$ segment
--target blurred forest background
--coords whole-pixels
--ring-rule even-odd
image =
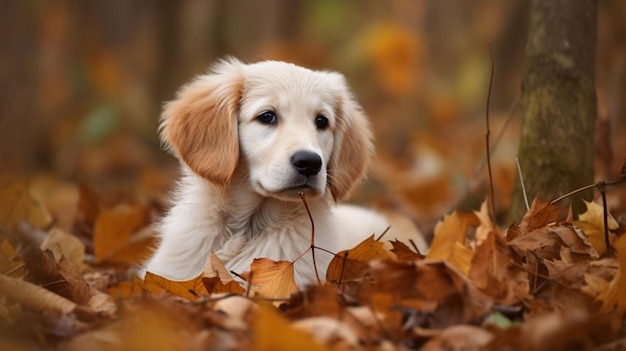
[[[492,158],[498,209],[507,209],[516,173],[515,163],[520,123],[517,107],[526,38],[529,1],[395,0],[313,0],[125,1],[69,1],[3,0],[0,17],[0,175],[27,177],[35,189],[53,200],[55,192],[77,197],[76,183],[89,183],[110,197],[131,196],[162,201],[178,170],[174,159],[162,151],[156,130],[162,102],[172,99],[178,87],[208,68],[213,61],[231,55],[245,61],[278,59],[317,69],[331,69],[343,73],[372,121],[376,137],[377,155],[368,181],[357,193],[354,201],[400,210],[425,228],[449,209],[466,206],[473,209],[486,197],[485,142],[485,109],[490,66],[488,43],[492,45],[495,61],[494,88],[491,101]],[[596,149],[596,173],[599,180],[615,178],[626,155],[626,118],[622,102],[626,96],[626,2],[619,0],[600,0],[596,74],[599,112]],[[625,204],[614,198],[611,207],[624,209]]]

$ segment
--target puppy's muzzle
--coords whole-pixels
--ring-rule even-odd
[[[322,165],[322,160],[320,156],[316,153],[308,151],[301,150],[296,152],[290,157],[290,162],[293,168],[300,174],[306,177],[311,177],[316,175],[320,172]]]

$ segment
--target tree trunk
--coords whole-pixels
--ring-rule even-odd
[[[533,0],[530,12],[529,32],[527,41],[525,69],[521,85],[521,103],[523,123],[518,155],[530,203],[536,195],[544,201],[593,183],[593,141],[595,120],[597,112],[594,75],[597,11],[597,0],[582,0],[573,2],[569,0]],[[516,179],[511,212],[514,221],[520,218],[526,212],[520,180]],[[562,202],[566,205],[570,200],[575,213],[579,213],[583,206],[579,196]],[[590,192],[581,196],[589,198]]]

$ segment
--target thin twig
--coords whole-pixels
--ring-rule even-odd
[[[620,184],[626,182],[626,159],[622,167],[619,179],[611,181],[600,181],[596,183],[585,186],[570,192],[555,199],[551,201],[551,204],[554,204],[566,198],[593,188],[597,188],[600,192],[602,197],[603,205],[603,215],[604,227],[605,243],[607,251],[610,247],[610,242],[608,224],[608,207],[606,197],[606,187]]]
[[[601,181],[597,184],[602,197],[603,205],[603,218],[604,230],[605,242],[606,250],[608,251],[610,247],[609,233],[608,224],[608,213],[606,195],[606,186],[605,182]]]
[[[375,241],[379,241],[383,238],[385,234],[387,234],[391,227],[392,226],[387,226],[385,230],[382,232],[378,238],[375,238]]]
[[[597,187],[597,184],[594,183],[575,190],[561,196],[551,201],[551,204],[555,204],[560,201],[564,199],[577,194],[593,188]]]
[[[516,164],[522,189],[523,194],[527,211],[530,209],[527,194],[525,187],[524,178],[523,180],[523,175],[518,158],[516,158]]]
[[[493,179],[491,164],[490,153],[490,144],[489,139],[490,135],[489,118],[489,110],[493,80],[494,72],[494,62],[492,48],[489,42],[488,45],[491,63],[491,68],[489,81],[489,85],[487,97],[486,108],[486,132],[485,136],[486,140],[487,162],[488,171],[489,177],[490,190],[491,210],[491,219],[495,222],[496,215],[495,206],[495,201]]]
[[[311,236],[310,247],[313,263],[316,278],[318,285],[322,284],[317,267],[316,263],[315,254],[315,224],[306,200],[304,195],[301,191],[299,195],[302,200],[311,223]]]

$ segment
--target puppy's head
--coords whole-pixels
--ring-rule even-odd
[[[245,161],[249,174],[247,179],[258,194],[285,200],[298,200],[300,191],[310,196],[322,196],[328,187],[335,200],[343,199],[353,186],[364,174],[372,148],[369,125],[358,104],[354,101],[342,75],[336,73],[313,71],[287,63],[270,61],[247,65],[232,59],[217,64],[209,74],[198,77],[179,91],[176,99],[166,105],[162,118],[161,131],[163,139],[192,172],[219,186],[227,186],[241,159]]]

